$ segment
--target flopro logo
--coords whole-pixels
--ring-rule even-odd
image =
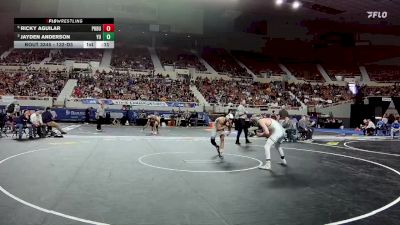
[[[368,11],[367,10],[368,18],[372,19],[379,18],[377,19],[382,19],[387,18],[388,14],[386,11],[381,12],[379,11]]]

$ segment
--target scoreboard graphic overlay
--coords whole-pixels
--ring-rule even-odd
[[[14,48],[19,49],[61,49],[65,48],[74,49],[110,49],[114,48],[115,33],[114,20],[113,18],[14,18]]]

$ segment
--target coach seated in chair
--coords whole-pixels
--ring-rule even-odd
[[[287,137],[287,141],[291,142],[295,142],[297,138],[296,139],[296,135],[297,131],[295,122],[288,117],[285,117],[282,123],[283,128],[285,128]]]
[[[23,113],[21,116],[17,117],[15,123],[16,121],[16,126],[18,134],[18,139],[20,140],[22,139],[23,131],[26,128],[30,129],[29,130],[29,139],[33,139],[32,130],[32,125],[30,122],[30,115],[31,115],[30,111],[26,110],[28,111],[23,112]]]
[[[312,127],[312,124],[309,119],[309,116],[302,116],[298,123],[298,129],[299,133],[304,134],[305,136],[305,140],[312,140],[313,133],[314,131]]]
[[[53,116],[49,107],[47,107],[45,112],[42,113],[42,120],[44,124],[52,128],[55,128],[61,132],[61,134],[67,134],[66,132],[62,130],[58,123],[54,122]]]
[[[375,133],[376,126],[375,125],[370,119],[364,119],[363,122],[364,123],[360,125],[362,130],[363,130],[364,135],[369,136],[373,136]]]
[[[400,137],[400,124],[398,120],[396,120],[392,123],[391,128],[391,136],[393,140],[394,138],[394,137],[397,133]]]
[[[46,125],[43,123],[42,116],[42,112],[37,110],[35,112],[30,115],[30,121],[33,127],[33,133],[38,135],[40,138],[44,138],[45,136]]]
[[[376,125],[376,134],[379,135],[383,135],[381,136],[387,135],[387,131],[388,131],[387,127],[384,121],[382,120],[381,120],[377,122]]]
[[[7,120],[7,116],[5,112],[4,114],[1,110],[0,113],[0,136],[1,138],[4,132],[5,134],[5,129]]]

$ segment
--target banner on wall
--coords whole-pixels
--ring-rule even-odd
[[[390,98],[386,97],[382,97],[382,101],[386,102],[390,102],[393,100]]]
[[[187,69],[175,69],[175,72],[178,74],[185,75],[189,75],[189,70]]]
[[[10,103],[14,101],[14,99],[15,101],[14,96],[1,96],[2,101],[6,103]]]
[[[145,106],[166,107],[180,107],[193,108],[197,106],[197,103],[191,102],[168,102],[152,101],[132,100],[121,100],[101,99],[100,100],[94,99],[81,99],[82,104],[98,104],[101,102],[107,105],[122,105],[141,106]]]
[[[150,101],[132,100],[111,100],[113,105],[124,105],[141,106],[168,106],[166,102]]]

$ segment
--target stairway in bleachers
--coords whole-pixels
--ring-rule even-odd
[[[206,100],[203,95],[199,92],[196,86],[192,85],[191,87],[190,85],[190,89],[199,102],[199,106],[200,105],[210,106],[210,105]]]
[[[10,49],[4,52],[0,55],[0,58],[5,58],[6,57],[12,52],[13,48],[10,48]]]
[[[78,80],[76,79],[69,79],[65,85],[63,89],[57,98],[56,102],[53,104],[56,106],[64,106],[65,100],[71,97],[72,94],[74,90],[77,85]]]
[[[371,82],[370,78],[366,69],[365,66],[360,66],[359,68],[361,73],[361,77],[363,82]]]
[[[257,79],[257,76],[247,67],[241,62],[232,54],[230,53],[231,56],[239,65],[240,66],[245,69],[246,69],[247,73],[251,74],[253,78],[253,79]]]
[[[154,66],[155,71],[157,74],[157,71],[164,71],[164,69],[158,56],[155,49],[150,47],[148,49],[150,53],[151,58]]]
[[[197,56],[200,62],[207,68],[207,72],[211,73],[212,74],[217,76],[218,74],[218,72],[214,70],[214,68],[207,63],[206,60],[205,60],[199,55],[197,51],[193,50],[191,50],[192,53]]]
[[[332,82],[332,80],[329,76],[328,74],[322,66],[323,65],[317,64],[317,68],[320,73],[327,83],[328,82]]]
[[[298,81],[298,79],[294,76],[293,75],[289,70],[287,67],[282,64],[278,64],[278,65],[286,75],[288,78],[288,80]]]
[[[105,49],[103,53],[103,55],[100,65],[100,67],[105,67],[109,68],[111,66],[112,54],[112,49]]]

